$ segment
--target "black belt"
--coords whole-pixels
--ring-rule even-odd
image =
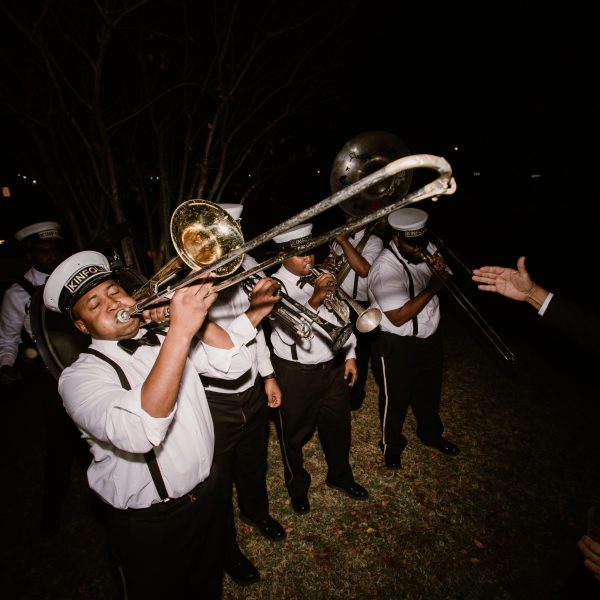
[[[120,509],[106,503],[106,507],[111,511],[115,511],[121,515],[135,519],[148,517],[166,513],[175,510],[185,504],[195,504],[200,488],[210,479],[210,474],[206,479],[198,484],[189,492],[178,498],[172,498],[166,501],[157,502],[145,508],[134,508]]]
[[[283,363],[291,367],[304,371],[309,371],[324,370],[332,366],[337,366],[338,363],[341,364],[341,360],[337,356],[330,360],[324,362],[312,364],[306,364],[281,358],[280,356],[275,356],[276,361]]]

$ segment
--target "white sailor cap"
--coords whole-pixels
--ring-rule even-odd
[[[241,218],[241,214],[243,210],[243,204],[227,203],[220,203],[219,206],[228,212],[231,217],[237,220]]]
[[[45,221],[32,224],[23,228],[16,232],[14,236],[17,241],[25,245],[28,245],[36,242],[55,241],[61,241],[62,238],[59,232],[61,226],[59,223],[52,221]]]
[[[94,251],[83,251],[75,254],[66,259],[56,267],[49,277],[44,287],[43,298],[45,306],[52,311],[61,312],[71,318],[71,310],[76,301],[88,291],[97,285],[113,276],[108,259],[101,253]]]
[[[393,212],[388,215],[388,223],[393,229],[399,232],[407,243],[414,245],[412,242],[420,242],[425,239],[427,231],[426,223],[428,219],[428,215],[425,211],[415,208],[402,208]]]
[[[287,250],[293,248],[297,248],[301,247],[313,239],[311,235],[313,227],[313,223],[303,223],[292,228],[279,235],[273,237],[273,240],[280,250]]]

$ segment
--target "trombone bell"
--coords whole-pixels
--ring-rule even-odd
[[[188,267],[194,270],[203,268],[219,260],[244,244],[243,234],[236,220],[217,204],[202,199],[192,199],[183,203],[176,208],[171,218],[170,230],[173,244],[178,254]],[[244,255],[240,255],[229,262],[215,269],[214,273],[219,277],[227,276],[236,271],[243,261]]]

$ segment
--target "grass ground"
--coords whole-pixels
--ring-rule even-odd
[[[353,413],[352,463],[356,480],[371,492],[367,501],[355,501],[325,485],[322,451],[315,436],[306,447],[306,465],[313,478],[310,494],[312,512],[300,516],[292,512],[283,484],[280,456],[273,428],[270,443],[269,480],[271,513],[287,528],[287,539],[280,543],[267,541],[247,525],[238,521],[238,536],[242,547],[261,572],[262,581],[245,589],[225,578],[224,599],[384,599],[547,600],[555,597],[580,557],[575,543],[585,527],[585,514],[589,505],[600,502],[598,471],[600,452],[600,412],[589,365],[559,357],[536,332],[507,339],[518,359],[514,370],[503,369],[451,313],[444,325],[446,364],[442,411],[446,436],[461,447],[460,456],[447,457],[418,443],[411,414],[404,429],[409,441],[400,471],[385,469],[378,446],[377,388],[371,378],[363,409]],[[74,471],[63,526],[57,535],[46,539],[39,534],[39,499],[43,450],[43,425],[34,405],[9,409],[6,416],[14,438],[4,473],[15,477],[10,509],[4,530],[14,532],[6,538],[3,566],[17,598],[110,600],[115,597],[115,585],[106,556],[104,536],[95,516],[81,465]]]

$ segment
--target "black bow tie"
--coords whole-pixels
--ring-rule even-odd
[[[147,331],[141,338],[137,339],[130,339],[122,340],[118,342],[118,346],[127,352],[127,353],[132,354],[142,345],[154,346],[161,345],[157,334],[152,331]]]

